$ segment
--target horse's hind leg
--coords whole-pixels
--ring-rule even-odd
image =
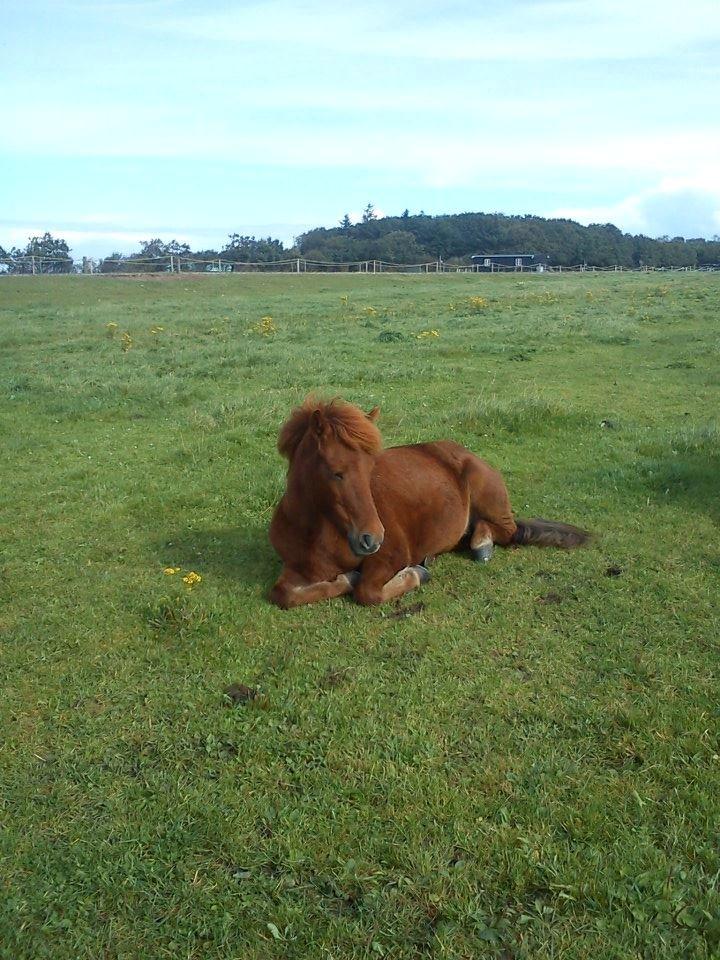
[[[501,474],[475,457],[466,466],[466,478],[469,486],[471,519],[470,546],[475,560],[486,563],[492,556],[494,544],[507,545],[512,542],[516,529],[508,494]]]
[[[470,548],[473,555],[474,559],[480,562],[488,562],[492,556],[494,548],[494,543],[492,533],[490,527],[484,520],[480,520],[475,525],[471,534]]]

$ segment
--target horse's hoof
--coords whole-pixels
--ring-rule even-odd
[[[345,573],[344,575],[349,582],[350,586],[354,589],[359,581],[360,579],[360,571],[355,570]]]
[[[475,560],[479,562],[486,563],[490,560],[493,554],[493,546],[492,542],[488,542],[471,551]]]
[[[425,565],[419,564],[421,565],[417,565],[413,568],[416,572],[418,576],[420,585],[427,583],[431,578],[430,572]]]

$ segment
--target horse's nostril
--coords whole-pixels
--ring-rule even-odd
[[[354,553],[360,556],[370,556],[378,551],[383,541],[382,537],[377,537],[371,533],[349,533],[349,540],[350,546]]]

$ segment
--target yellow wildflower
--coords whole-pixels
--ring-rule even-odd
[[[483,309],[488,306],[488,302],[486,298],[479,296],[474,296],[469,298],[470,305],[475,309]]]
[[[190,571],[187,575],[182,578],[184,583],[191,587],[202,581],[202,576],[192,571]]]
[[[266,316],[261,318],[259,322],[251,328],[255,332],[263,336],[267,336],[278,332],[273,319],[271,316]]]
[[[182,567],[167,567],[162,571],[166,575],[173,575],[180,571]]]
[[[416,335],[417,339],[436,338],[440,336],[440,332],[436,329],[430,329],[421,332]]]

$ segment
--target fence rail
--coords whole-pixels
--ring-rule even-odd
[[[162,257],[106,259],[99,261],[86,257],[81,260],[32,256],[0,258],[0,275],[76,274],[91,275],[123,275],[156,274],[281,272],[286,273],[403,273],[407,274],[492,273],[635,272],[697,272],[720,271],[720,264],[693,266],[595,266],[584,264],[566,266],[544,265],[540,267],[493,264],[486,266],[478,264],[463,265],[449,263],[439,260],[415,264],[400,264],[379,260],[366,260],[346,262],[316,261],[298,257],[274,261],[244,262],[220,258],[208,259],[171,254]]]

